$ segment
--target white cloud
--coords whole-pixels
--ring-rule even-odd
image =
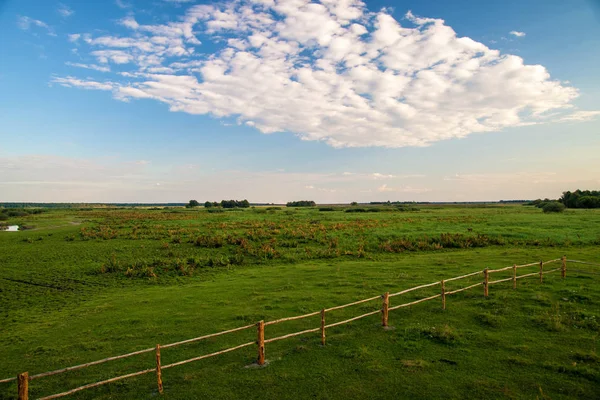
[[[88,64],[76,63],[66,62],[65,64],[72,67],[82,68],[87,69],[94,70],[102,72],[110,72],[110,68],[106,66],[101,66],[92,64]]]
[[[515,31],[511,31],[510,34],[517,37],[522,37],[526,36],[526,33],[525,32]]]
[[[69,34],[68,36],[68,40],[71,42],[76,42],[80,39],[81,35],[82,34]]]
[[[336,147],[382,146],[386,147],[425,146],[441,140],[465,137],[473,133],[499,131],[506,128],[556,121],[574,114],[572,102],[578,95],[578,90],[552,78],[542,65],[528,65],[518,56],[503,54],[467,37],[461,37],[441,19],[421,18],[408,12],[401,23],[383,10],[373,13],[359,0],[323,0],[319,3],[306,0],[237,0],[231,2],[190,6],[177,21],[153,25],[142,24],[130,15],[119,22],[131,32],[126,36],[106,35],[97,37],[83,36],[84,42],[90,45],[90,54],[103,64],[110,62],[122,65],[121,76],[128,78],[114,83],[114,96],[121,101],[130,98],[151,98],[167,104],[172,111],[236,118],[240,124],[254,127],[264,133],[292,132],[304,140],[320,140]],[[197,36],[201,34],[215,42],[219,50],[212,54],[202,54]]]
[[[98,51],[94,51],[90,53],[96,57],[99,62],[105,64],[110,61],[116,64],[126,64],[133,61],[134,57],[130,54],[124,51],[118,50],[102,50]]]
[[[32,27],[44,28],[49,36],[57,36],[52,27],[51,27],[43,21],[34,19],[27,16],[19,16],[17,22],[18,27],[23,30],[27,32]]]
[[[126,9],[131,7],[131,4],[128,3],[122,0],[115,0],[115,4],[120,8],[122,9]]]
[[[66,5],[61,3],[59,3],[59,7],[58,7],[57,11],[62,17],[67,18],[74,14],[74,11]]]
[[[103,83],[90,80],[83,80],[68,76],[69,77],[56,77],[51,80],[52,83],[56,83],[62,86],[67,87],[76,87],[85,89],[100,90],[112,90],[114,87],[114,85],[110,83]]]
[[[395,176],[390,174],[386,174],[375,173],[371,174],[372,178],[376,180],[384,179],[388,179],[395,178]]]
[[[417,188],[409,186],[398,187],[396,188],[390,187],[386,184],[384,184],[377,188],[377,191],[381,193],[391,192],[402,193],[410,193],[417,194],[426,193],[431,191],[431,189],[425,188]]]
[[[561,117],[557,122],[583,122],[592,120],[600,116],[600,111],[576,111],[571,114]]]

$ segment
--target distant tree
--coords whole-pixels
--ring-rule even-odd
[[[188,204],[187,203],[186,208],[190,208],[197,207],[200,205],[198,201],[196,200],[190,200]]]
[[[351,201],[351,206],[355,206],[359,204],[358,203],[354,201],[352,203]]]
[[[213,207],[213,203],[209,201],[207,201],[204,203],[204,207],[207,208],[211,208]]]
[[[212,203],[215,207],[220,205],[223,208],[229,209],[238,208],[246,208],[250,207],[250,202],[249,204],[248,200],[245,199],[240,201],[238,200],[223,200],[219,203]]]
[[[316,203],[314,201],[302,200],[300,201],[292,201],[287,203],[286,206],[289,207],[312,207],[316,206]]]
[[[235,200],[222,200],[221,203],[221,207],[224,208],[228,209],[231,208],[235,208]]]
[[[239,202],[239,207],[244,208],[249,208],[250,206],[250,204],[248,200],[246,199],[243,200]]]

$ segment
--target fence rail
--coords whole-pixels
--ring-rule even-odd
[[[468,290],[483,285],[485,298],[489,295],[489,285],[512,281],[515,289],[517,279],[538,275],[541,283],[545,274],[561,271],[562,278],[566,278],[567,262],[572,262],[600,267],[600,264],[568,259],[564,255],[562,258],[519,265],[515,265],[493,270],[487,269],[403,290],[392,294],[388,292],[384,294],[342,305],[328,308],[302,315],[283,318],[267,322],[261,321],[257,323],[181,341],[140,350],[87,363],[29,376],[27,372],[22,373],[15,377],[0,380],[0,384],[17,380],[18,400],[28,400],[29,390],[28,383],[33,380],[66,372],[85,368],[107,362],[152,352],[156,352],[156,366],[152,368],[85,385],[60,393],[40,398],[39,400],[48,400],[68,396],[77,392],[121,380],[154,372],[156,373],[159,392],[163,393],[162,378],[162,370],[212,357],[254,345],[258,345],[258,355],[257,364],[262,366],[265,362],[265,344],[297,336],[321,331],[321,343],[325,345],[326,335],[326,329],[349,323],[366,317],[381,313],[383,326],[388,327],[388,315],[389,311],[411,306],[441,297],[443,310],[446,306],[446,296]],[[222,350],[162,366],[160,350],[257,327],[257,340]],[[301,331],[265,340],[265,326],[311,317],[321,315],[320,327]],[[326,313],[348,307],[373,301],[383,299],[382,308],[345,320],[329,324],[325,323]],[[441,285],[441,293],[395,306],[389,308],[389,298],[438,285]],[[483,274],[483,281],[461,288],[446,292],[445,283],[475,276]],[[489,274],[494,273],[512,270],[512,277],[490,281]],[[539,271],[518,276],[517,269],[533,266],[539,266]],[[562,261],[562,267],[544,271],[544,265]],[[573,270],[585,273],[589,271]]]

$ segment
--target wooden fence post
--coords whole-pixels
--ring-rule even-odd
[[[388,325],[388,320],[389,300],[389,292],[386,292],[383,296],[382,318],[382,326],[387,327]]]
[[[25,372],[18,375],[18,400],[28,400],[28,383],[29,379],[28,372]]]
[[[257,361],[258,365],[264,365],[265,361],[265,354],[264,331],[264,321],[259,321],[257,324],[257,335],[258,355],[258,359]]]
[[[322,309],[321,312],[321,342],[322,346],[325,346],[326,339],[325,326],[325,309]]]
[[[562,258],[562,265],[561,272],[561,276],[563,279],[566,278],[566,265],[567,261],[566,256],[565,254]]]
[[[540,280],[540,283],[543,283],[543,261],[540,261],[540,265],[539,263],[540,269],[539,276]]]
[[[515,263],[513,266],[513,289],[516,289],[517,275],[517,266]]]
[[[443,279],[441,282],[441,288],[442,306],[443,310],[447,309],[446,308],[446,298],[445,287],[445,283]]]
[[[160,344],[156,344],[156,368],[157,382],[158,390],[160,394],[163,394],[162,372],[161,367],[161,361]]]
[[[488,285],[489,279],[489,275],[488,268],[485,268],[484,271],[484,296],[487,298],[489,294]]]

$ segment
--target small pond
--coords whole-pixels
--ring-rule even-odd
[[[19,230],[19,226],[17,225],[10,225],[3,231],[11,232],[15,232]]]

